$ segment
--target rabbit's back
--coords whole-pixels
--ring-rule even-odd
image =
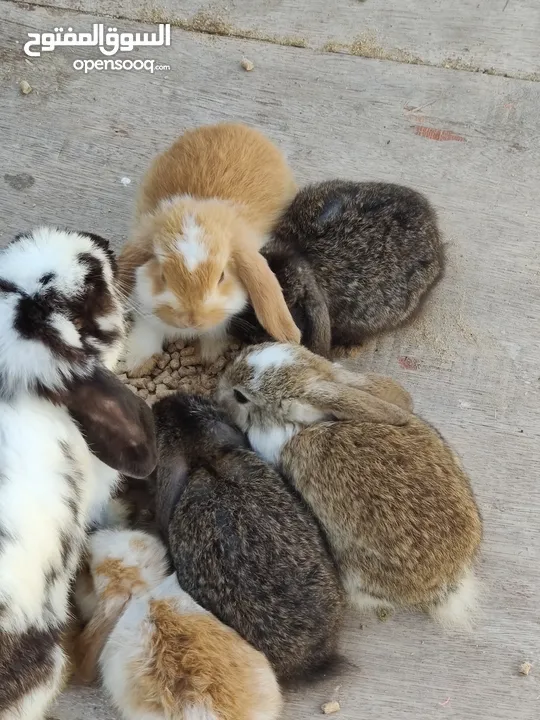
[[[444,260],[442,244],[435,213],[428,201],[419,193],[406,187],[382,183],[358,183],[342,181],[330,181],[303,189],[294,200],[275,231],[276,241],[292,246],[308,261],[328,301],[336,344],[346,343],[350,337],[356,340],[360,329],[366,334],[388,329],[406,320],[417,306],[420,299],[441,274]]]
[[[435,432],[420,420],[412,419],[406,426],[345,422],[316,424],[300,432],[284,448],[281,459],[283,470],[313,509],[325,529],[341,569],[361,572],[366,589],[373,594],[403,604],[420,604],[434,600],[440,590],[458,582],[464,572],[473,562],[481,540],[481,521],[469,481],[452,452]]]
[[[190,717],[212,720],[217,717],[227,720],[252,720],[261,713],[270,720],[277,716],[281,707],[280,691],[274,676],[264,656],[252,648],[233,631],[195,603],[184,593],[161,591],[159,586],[142,597],[131,599],[107,641],[100,660],[105,686],[126,718],[146,718],[150,710],[154,716],[179,720]],[[161,587],[172,588],[171,580],[166,580]]]
[[[204,126],[186,132],[168,149],[155,159],[143,181],[139,195],[137,210],[139,214],[154,210],[162,199],[178,195],[188,194],[197,199],[215,198],[231,201],[238,204],[245,219],[251,222],[263,232],[269,231],[287,203],[293,198],[296,188],[292,174],[280,150],[259,131],[241,124],[225,123],[212,126]]]
[[[191,474],[188,484],[173,514],[169,530],[171,551],[181,586],[198,602],[267,656],[278,674],[284,676],[314,669],[328,660],[333,653],[343,608],[342,594],[336,572],[317,524],[310,511],[280,477],[249,451],[235,450],[219,462],[219,469],[201,468]]]
[[[64,660],[59,645],[60,637],[68,619],[68,592],[79,558],[85,534],[85,512],[90,500],[85,484],[89,455],[85,442],[66,411],[42,400],[25,397],[9,404],[0,402],[0,574],[0,718],[4,709],[18,708],[23,718],[39,710],[42,696],[44,705],[60,684]]]

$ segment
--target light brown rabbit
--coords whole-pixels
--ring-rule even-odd
[[[155,159],[143,180],[138,196],[135,228],[119,259],[120,272],[125,291],[130,293],[136,320],[128,343],[127,368],[132,370],[160,350],[165,339],[200,337],[203,358],[211,360],[223,350],[229,320],[250,301],[261,324],[272,337],[280,341],[299,342],[300,334],[286,305],[279,283],[259,251],[266,241],[271,230],[297,191],[291,171],[279,149],[258,131],[241,124],[221,124],[202,127],[186,132],[168,149]]]
[[[142,531],[122,530],[99,530],[90,536],[88,557],[89,573],[79,575],[76,596],[82,614],[88,622],[79,643],[80,673],[83,680],[92,680],[99,663],[103,685],[125,720],[276,720],[282,707],[280,690],[269,662],[234,631],[220,622],[180,588],[176,575],[169,573],[165,547],[158,539]]]
[[[269,343],[245,349],[225,372],[217,395],[260,456],[280,468],[308,503],[325,530],[349,598],[357,606],[406,606],[422,608],[445,625],[467,625],[475,607],[476,583],[472,569],[482,536],[482,524],[469,481],[458,459],[436,430],[413,414],[410,396],[395,381],[372,374],[355,374],[298,346]]]

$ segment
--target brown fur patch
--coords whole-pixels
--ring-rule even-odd
[[[145,589],[147,585],[142,578],[138,567],[134,566],[126,566],[121,559],[114,558],[109,558],[95,566],[93,570],[94,576],[101,576],[110,580],[100,596],[105,600],[108,598],[116,598],[130,594],[137,590],[141,590]]]
[[[154,627],[151,662],[145,656],[132,665],[134,685],[132,690],[137,708],[164,712],[169,716],[183,717],[183,708],[190,705],[202,706],[213,710],[220,720],[250,720],[253,706],[257,699],[257,684],[252,675],[252,671],[267,666],[264,657],[252,648],[235,633],[224,626],[211,616],[203,614],[180,615],[166,600],[155,600],[151,602],[150,617]]]
[[[62,685],[61,690],[65,689],[73,677],[76,670],[77,662],[77,648],[80,635],[82,631],[82,623],[73,615],[68,621],[68,625],[61,635],[60,641],[66,660],[63,670],[62,679]]]
[[[218,198],[241,204],[241,215],[261,234],[268,233],[286,205],[292,200],[296,192],[295,181],[282,153],[271,141],[258,131],[241,124],[222,124],[201,127],[186,132],[170,147],[155,159],[143,180],[137,203],[137,215],[153,211],[162,199],[176,195],[188,194],[195,198]]]
[[[97,675],[97,666],[99,657],[108,638],[119,618],[127,602],[127,597],[124,602],[118,602],[110,608],[101,603],[93,616],[80,635],[75,647],[75,652],[77,676],[82,683],[89,683],[95,680]]]

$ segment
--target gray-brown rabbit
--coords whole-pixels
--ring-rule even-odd
[[[157,517],[170,551],[180,584],[194,599],[268,657],[280,679],[287,680],[308,675],[326,665],[334,657],[344,610],[344,594],[324,537],[314,517],[303,501],[278,473],[249,449],[245,436],[232,425],[224,412],[207,399],[178,393],[156,403],[153,408],[157,431],[159,454],[156,487]]]
[[[355,374],[298,346],[269,343],[245,349],[224,373],[218,396],[261,457],[277,466],[306,500],[323,526],[340,570],[342,581],[351,601],[358,606],[378,605],[420,607],[445,624],[467,624],[475,602],[476,584],[472,569],[482,536],[481,520],[468,478],[455,454],[432,427],[412,414],[411,398],[395,381],[375,375]]]
[[[300,191],[277,226],[272,239],[261,251],[282,286],[284,297],[295,322],[302,332],[302,344],[317,353],[328,357],[331,347],[360,345],[368,336],[395,328],[410,318],[444,270],[444,252],[435,212],[425,197],[412,189],[393,184],[352,182],[334,180],[308,186]],[[232,319],[229,332],[240,340],[255,343],[269,339],[250,307]]]

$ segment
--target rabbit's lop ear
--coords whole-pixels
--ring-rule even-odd
[[[334,363],[334,376],[337,382],[352,387],[357,388],[387,402],[395,405],[409,412],[413,412],[413,401],[411,396],[399,383],[388,377],[373,373],[357,373],[347,370],[337,363]]]
[[[276,340],[280,342],[287,342],[300,343],[301,335],[285,302],[281,288],[276,277],[268,265],[267,261],[250,241],[249,237],[244,238],[236,238],[235,246],[233,252],[233,262],[240,280],[246,289],[258,320],[268,333]]]
[[[393,425],[405,425],[408,421],[410,416],[408,412],[399,407],[373,395],[368,392],[330,381],[320,381],[315,385],[306,398],[309,404],[323,413],[328,417],[338,420],[354,420],[362,422],[369,422]]]
[[[173,511],[176,506],[188,479],[188,467],[185,459],[181,453],[176,454],[172,453],[166,457],[160,457],[156,473],[156,513],[160,529],[166,539],[168,536],[168,530]]]
[[[151,474],[157,464],[157,451],[153,417],[150,408],[130,390],[111,372],[99,366],[92,375],[74,383],[62,399],[71,415],[78,424],[91,450],[101,461],[123,474],[137,478],[144,478]]]
[[[306,287],[307,295],[305,300],[306,326],[303,339],[303,343],[313,352],[327,358],[330,356],[332,337],[330,316],[327,303],[310,270],[310,276]]]

